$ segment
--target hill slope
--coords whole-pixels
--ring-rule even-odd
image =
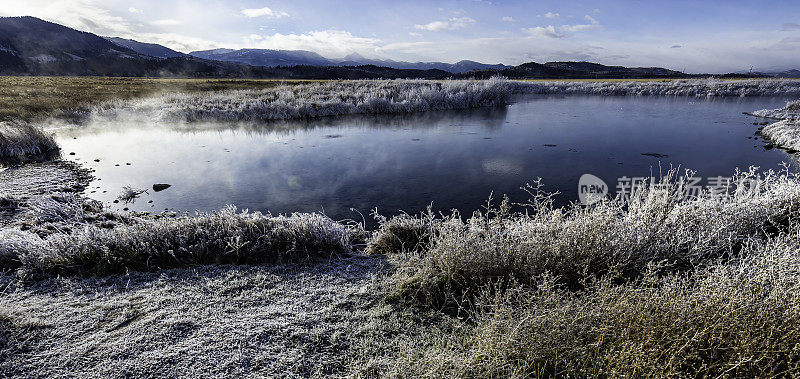
[[[132,50],[145,55],[161,58],[182,57],[186,57],[187,55],[157,44],[139,42],[135,40],[116,37],[103,37],[107,40],[118,45]]]
[[[440,70],[452,73],[460,73],[475,70],[501,69],[510,67],[499,64],[493,65],[465,60],[453,64],[438,62],[407,62],[390,60],[370,59],[355,53],[348,55],[340,60],[326,58],[314,52],[301,50],[242,49],[238,50],[228,49],[213,49],[215,50],[195,51],[189,54],[193,56],[206,59],[247,64],[255,66],[267,66],[265,67],[308,65],[319,66],[358,66],[369,65],[400,69],[431,70]]]
[[[55,76],[74,75],[90,76],[219,77],[298,79],[424,78],[441,78],[447,76],[447,72],[436,70],[404,70],[372,66],[348,67],[324,67],[302,66],[278,68],[256,67],[244,64],[203,59],[182,54],[158,45],[141,43],[136,41],[115,39],[109,40],[91,33],[80,31],[33,17],[2,17],[0,21],[0,75],[51,75]]]

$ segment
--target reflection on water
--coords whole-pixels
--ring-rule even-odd
[[[422,211],[431,203],[436,210],[446,211],[455,208],[467,213],[480,208],[490,193],[507,193],[515,200],[526,200],[519,187],[541,176],[547,191],[559,191],[558,204],[577,200],[577,181],[582,174],[591,173],[607,181],[613,189],[618,177],[650,176],[651,170],[675,165],[696,170],[699,176],[730,176],[736,167],[775,168],[788,157],[781,150],[765,150],[751,118],[740,112],[782,106],[786,98],[723,99],[530,96],[505,108],[421,113],[412,115],[353,116],[288,122],[257,123],[137,124],[92,124],[58,131],[58,139],[67,156],[97,170],[90,196],[117,207],[143,211],[178,210],[213,210],[231,204],[250,209],[277,213],[323,211],[335,219],[360,218],[350,207],[365,213],[376,207],[381,214]],[[112,204],[124,185],[149,189],[155,182],[172,184],[168,190],[146,193],[132,205]]]

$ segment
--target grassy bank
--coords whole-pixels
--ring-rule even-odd
[[[115,78],[93,77],[46,77],[0,76],[0,121],[9,120],[23,120],[28,121],[46,117],[68,116],[76,110],[85,110],[92,105],[111,100],[139,98],[163,93],[186,92],[200,92],[242,89],[260,89],[271,88],[284,81],[268,80],[222,79],[175,79],[153,78]]]

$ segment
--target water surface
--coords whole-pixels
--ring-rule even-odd
[[[648,176],[672,165],[696,170],[698,176],[730,176],[736,169],[753,165],[775,169],[790,158],[783,150],[765,148],[752,122],[760,121],[741,112],[783,106],[788,98],[738,98],[712,99],[647,97],[555,96],[527,96],[504,108],[421,113],[413,115],[353,116],[291,122],[234,124],[230,123],[190,124],[93,123],[88,126],[58,130],[58,140],[68,157],[96,170],[90,196],[119,209],[156,212],[166,209],[179,211],[216,210],[230,204],[246,209],[281,213],[322,211],[336,219],[362,219],[351,207],[367,215],[373,209],[388,215],[402,211],[416,214],[432,204],[435,210],[460,209],[464,214],[480,208],[491,192],[509,195],[513,200],[524,201],[528,196],[519,187],[540,177],[548,191],[559,191],[556,202],[561,205],[577,200],[577,179],[589,172],[605,180],[614,189],[618,177]],[[112,203],[124,185],[150,189],[154,183],[172,184],[167,191],[150,191],[132,204]]]

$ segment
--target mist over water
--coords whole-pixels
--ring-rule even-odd
[[[525,95],[506,107],[393,115],[362,115],[264,123],[184,123],[96,122],[81,127],[60,129],[56,134],[66,156],[97,171],[88,195],[118,209],[158,212],[166,208],[177,211],[216,210],[230,204],[246,209],[282,213],[323,211],[334,219],[362,219],[351,207],[366,215],[376,207],[381,214],[417,213],[432,204],[435,211],[458,209],[467,214],[482,207],[492,190],[496,197],[505,193],[517,202],[528,199],[520,187],[541,177],[547,191],[560,192],[555,201],[559,206],[577,200],[577,183],[581,175],[588,172],[605,180],[613,191],[619,177],[649,176],[677,165],[697,171],[697,176],[731,176],[735,169],[753,165],[772,170],[791,158],[779,149],[766,150],[753,122],[760,121],[741,112],[784,106],[788,97],[746,98],[624,97]],[[133,204],[112,203],[125,185],[150,190]],[[172,184],[171,188],[157,193],[151,188],[154,183]]]

